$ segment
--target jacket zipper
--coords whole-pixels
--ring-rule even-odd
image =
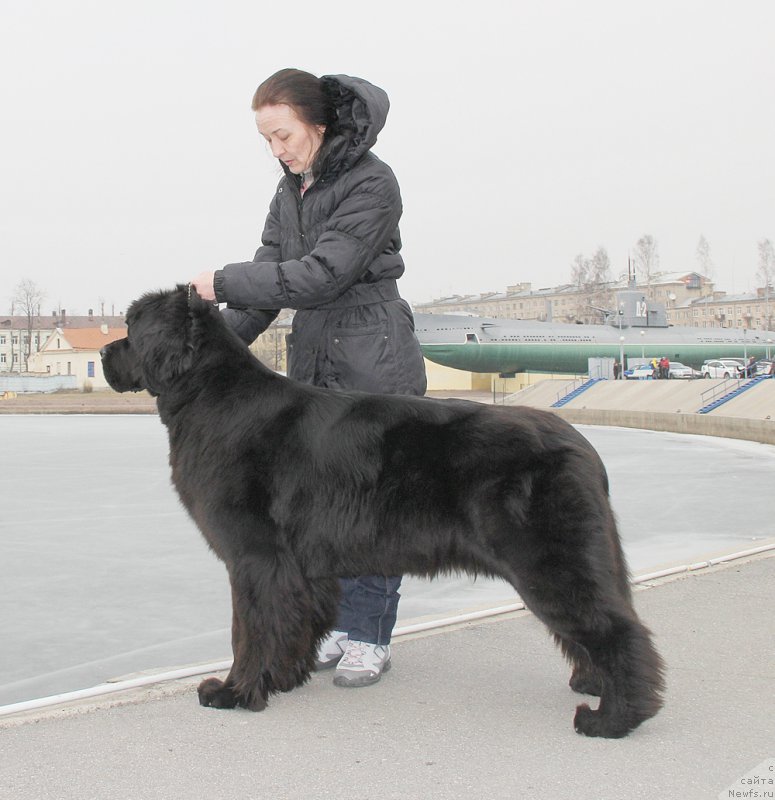
[[[301,184],[299,184],[298,191],[299,198],[297,206],[299,217],[299,225],[300,235],[302,240],[304,252],[309,255],[309,250],[307,244],[306,234],[304,229],[303,220],[302,208],[304,200],[304,197],[312,187],[310,186],[308,190],[303,194],[301,193],[300,188]]]

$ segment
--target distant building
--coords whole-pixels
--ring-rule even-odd
[[[0,373],[23,373],[28,371],[28,360],[42,348],[48,338],[58,329],[65,331],[72,329],[98,329],[105,324],[110,329],[123,329],[122,335],[126,335],[124,317],[120,315],[104,316],[91,313],[87,315],[69,316],[63,311],[50,315],[35,316],[30,319],[26,316],[16,315],[12,316],[0,315]]]
[[[508,286],[505,292],[488,292],[472,295],[456,295],[414,305],[414,310],[419,313],[452,313],[501,318],[594,324],[603,322],[603,310],[614,312],[614,292],[627,288],[627,279],[608,283],[581,287],[570,284],[533,290],[531,283],[521,283]],[[713,284],[709,279],[695,272],[677,272],[653,275],[648,287],[640,287],[648,297],[665,305],[670,324],[678,324],[671,316],[676,307],[713,294]]]
[[[30,321],[26,316],[0,316],[0,373],[78,374],[79,388],[87,379],[93,388],[103,388],[107,385],[101,377],[98,354],[99,350],[107,341],[105,334],[95,335],[92,340],[84,331],[107,329],[115,340],[127,335],[124,315],[99,316],[94,314],[70,316],[63,311],[56,314],[36,316]],[[279,372],[287,372],[285,337],[290,333],[294,311],[283,311],[276,321],[251,346],[252,352],[267,366]],[[94,378],[89,375],[88,362],[93,362]],[[33,359],[38,352],[45,353],[41,358]],[[45,347],[51,337],[51,345]]]
[[[60,375],[75,375],[77,388],[84,390],[109,388],[102,370],[100,349],[111,342],[126,337],[126,328],[109,328],[106,323],[97,328],[81,328],[55,329],[38,352],[30,357],[28,371],[33,374]]]
[[[766,330],[775,330],[775,290],[771,287],[762,287],[754,293],[731,295],[718,291],[709,296],[685,302],[674,309],[671,321],[677,325],[707,328],[711,327]]]

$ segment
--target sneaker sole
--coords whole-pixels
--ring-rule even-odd
[[[342,657],[341,653],[340,655],[329,660],[324,662],[322,661],[315,661],[314,667],[314,671],[323,671],[337,666]]]
[[[392,666],[389,658],[383,666],[381,672],[374,674],[369,674],[359,677],[351,679],[341,675],[335,676],[333,682],[335,686],[342,688],[361,688],[367,686],[372,685],[380,680],[383,674],[388,672]]]

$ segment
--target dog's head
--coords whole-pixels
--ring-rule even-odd
[[[148,390],[152,395],[157,396],[173,388],[193,366],[197,348],[195,344],[200,335],[199,329],[203,320],[216,313],[214,307],[202,300],[191,286],[179,285],[174,290],[147,293],[131,304],[126,315],[128,334],[126,338],[115,341],[101,349],[103,370],[107,381],[114,390],[120,392]]]

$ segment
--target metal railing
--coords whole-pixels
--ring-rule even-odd
[[[493,384],[493,404],[499,404],[510,405],[521,393],[537,385],[538,384],[532,384],[513,393],[506,394],[505,391],[501,392],[499,397]],[[564,383],[562,389],[556,394],[555,402],[564,397],[576,388],[590,379],[588,375],[578,375],[572,381]],[[547,379],[555,381],[551,377]]]
[[[556,395],[555,402],[558,402],[590,379],[586,376],[585,376],[575,378],[564,386]]]
[[[736,378],[727,378],[720,383],[713,386],[701,393],[701,408],[715,401],[719,397],[736,390],[744,383],[746,379]]]

